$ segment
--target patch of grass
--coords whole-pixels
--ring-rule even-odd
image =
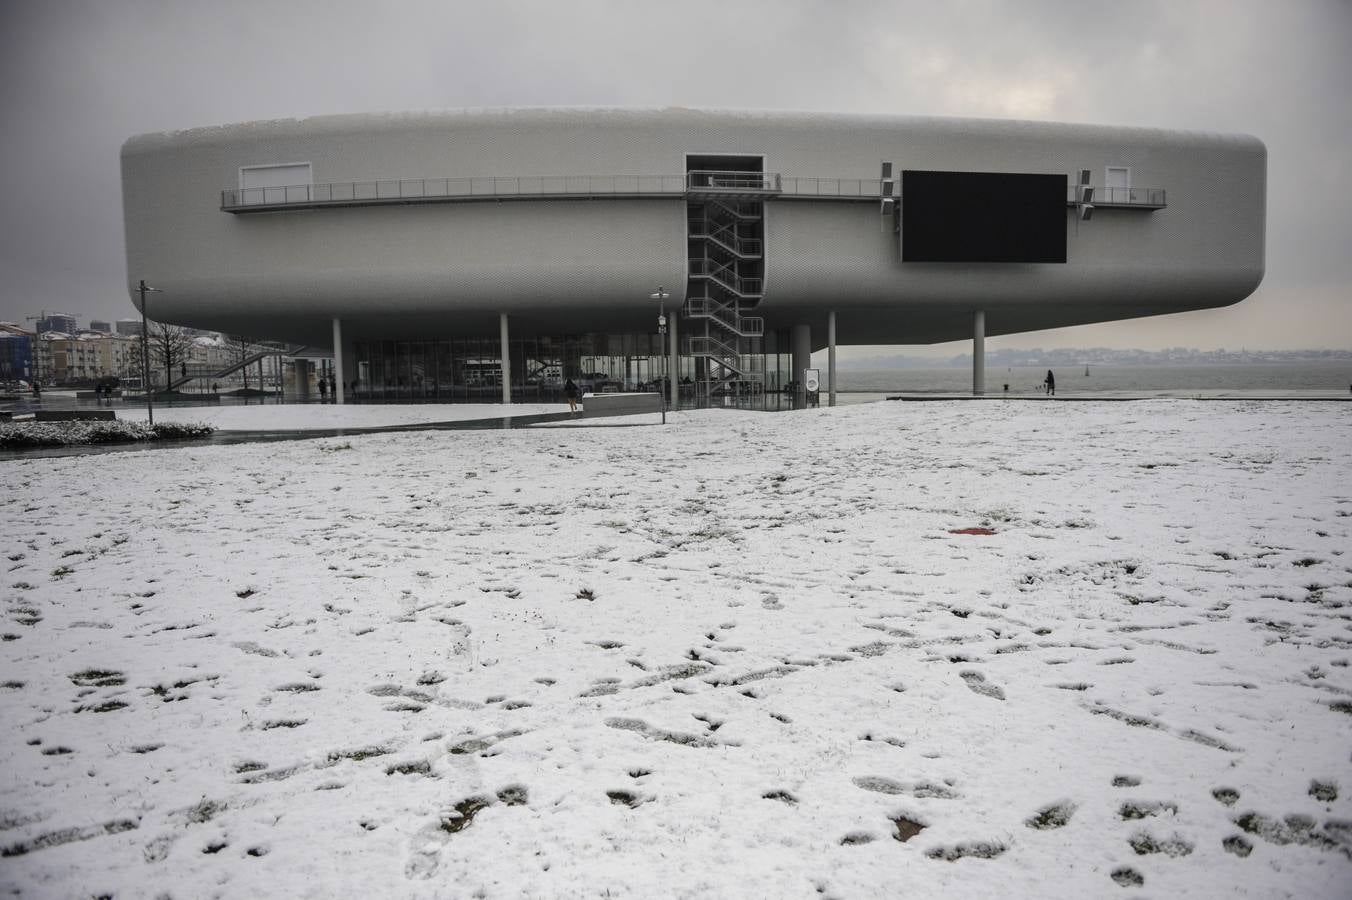
[[[1329,803],[1335,801],[1338,797],[1338,791],[1336,783],[1329,781],[1312,780],[1309,789],[1308,794],[1320,802]]]
[[[468,827],[477,813],[490,805],[489,799],[482,797],[469,797],[454,806],[454,815],[442,819],[439,828],[449,834],[456,834]]]
[[[1061,828],[1068,824],[1076,808],[1073,803],[1061,802],[1044,808],[1024,822],[1025,826],[1039,830],[1047,830]]]
[[[188,810],[187,817],[189,822],[193,824],[204,824],[220,813],[227,809],[227,804],[203,798],[200,802]]]
[[[942,860],[951,862],[964,858],[992,859],[998,857],[1006,851],[1006,846],[997,842],[975,842],[958,844],[951,847],[936,847],[927,852],[926,856],[932,859]]]
[[[349,750],[331,751],[326,757],[328,764],[332,765],[345,760],[361,761],[386,755],[392,752],[390,748],[376,745]]]
[[[894,839],[900,842],[905,842],[916,836],[928,826],[918,821],[904,816],[893,817],[892,821],[896,829],[893,835]]]
[[[1135,870],[1128,867],[1120,867],[1109,873],[1112,880],[1119,885],[1126,887],[1139,887],[1144,885],[1145,881],[1144,877]]]
[[[1178,808],[1176,804],[1169,802],[1155,802],[1141,803],[1128,801],[1122,804],[1119,810],[1119,817],[1124,820],[1136,820],[1158,815],[1163,812],[1168,812],[1172,814],[1177,814]]]
[[[1131,837],[1128,842],[1134,851],[1139,855],[1163,854],[1175,858],[1189,855],[1193,850],[1193,844],[1176,836],[1170,839],[1160,840],[1146,833],[1142,832]]]

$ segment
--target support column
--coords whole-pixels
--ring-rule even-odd
[[[340,405],[345,403],[346,383],[346,373],[344,369],[344,357],[342,339],[341,320],[335,317],[332,321],[333,333],[333,350],[334,372],[336,380],[334,384],[334,403]]]
[[[836,315],[834,310],[828,313],[828,372],[829,386],[829,407],[835,407],[837,400],[836,357]]]
[[[294,358],[292,362],[293,368],[293,392],[299,399],[308,399],[309,393],[308,365],[309,361],[301,358]]]
[[[508,317],[506,313],[500,313],[500,349],[502,392],[502,404],[511,404],[511,393],[510,370],[511,372]]]
[[[982,396],[985,392],[985,366],[984,355],[985,321],[984,310],[976,310],[974,316],[973,343],[973,396]]]
[[[674,310],[668,318],[669,345],[668,378],[669,408],[674,411],[679,408],[679,347],[677,331],[678,310]]]
[[[803,381],[805,369],[809,368],[811,364],[811,337],[810,324],[798,324],[793,326],[791,339],[792,371],[793,380],[797,386],[793,400],[793,409],[797,410],[806,408],[806,389]]]

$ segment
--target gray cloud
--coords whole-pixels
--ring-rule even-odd
[[[1344,159],[1352,143],[1352,107],[1345,95],[1352,78],[1352,6],[1343,0],[1211,0],[1135,3],[975,0],[946,2],[658,2],[583,0],[568,2],[206,2],[155,0],[12,0],[0,9],[0,104],[6,114],[0,153],[8,177],[0,215],[0,318],[11,320],[55,308],[86,318],[127,316],[117,149],[130,134],[253,119],[389,109],[515,105],[678,105],[1013,117],[1252,133],[1269,147],[1268,276],[1256,296],[1230,309],[1000,340],[1003,345],[1076,343],[1282,347],[1352,345],[1352,312],[1346,295],[1352,279],[1352,187]]]

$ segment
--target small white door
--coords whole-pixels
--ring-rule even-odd
[[[1106,196],[1104,200],[1108,202],[1130,202],[1130,169],[1125,167],[1107,167],[1105,177],[1105,190]]]

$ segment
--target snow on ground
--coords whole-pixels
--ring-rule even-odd
[[[205,423],[223,431],[250,431],[267,430],[300,431],[399,426],[567,412],[567,404],[488,404],[394,405],[273,404],[254,406],[196,406],[155,409],[156,422]],[[126,407],[117,410],[118,418],[133,421],[147,421],[145,408]]]
[[[21,896],[205,896],[1346,897],[1352,880],[1352,481],[1352,417],[1344,404],[1152,402],[1125,404],[896,403],[772,415],[713,411],[683,414],[666,428],[414,432],[4,463],[7,564],[0,659],[0,885]]]

